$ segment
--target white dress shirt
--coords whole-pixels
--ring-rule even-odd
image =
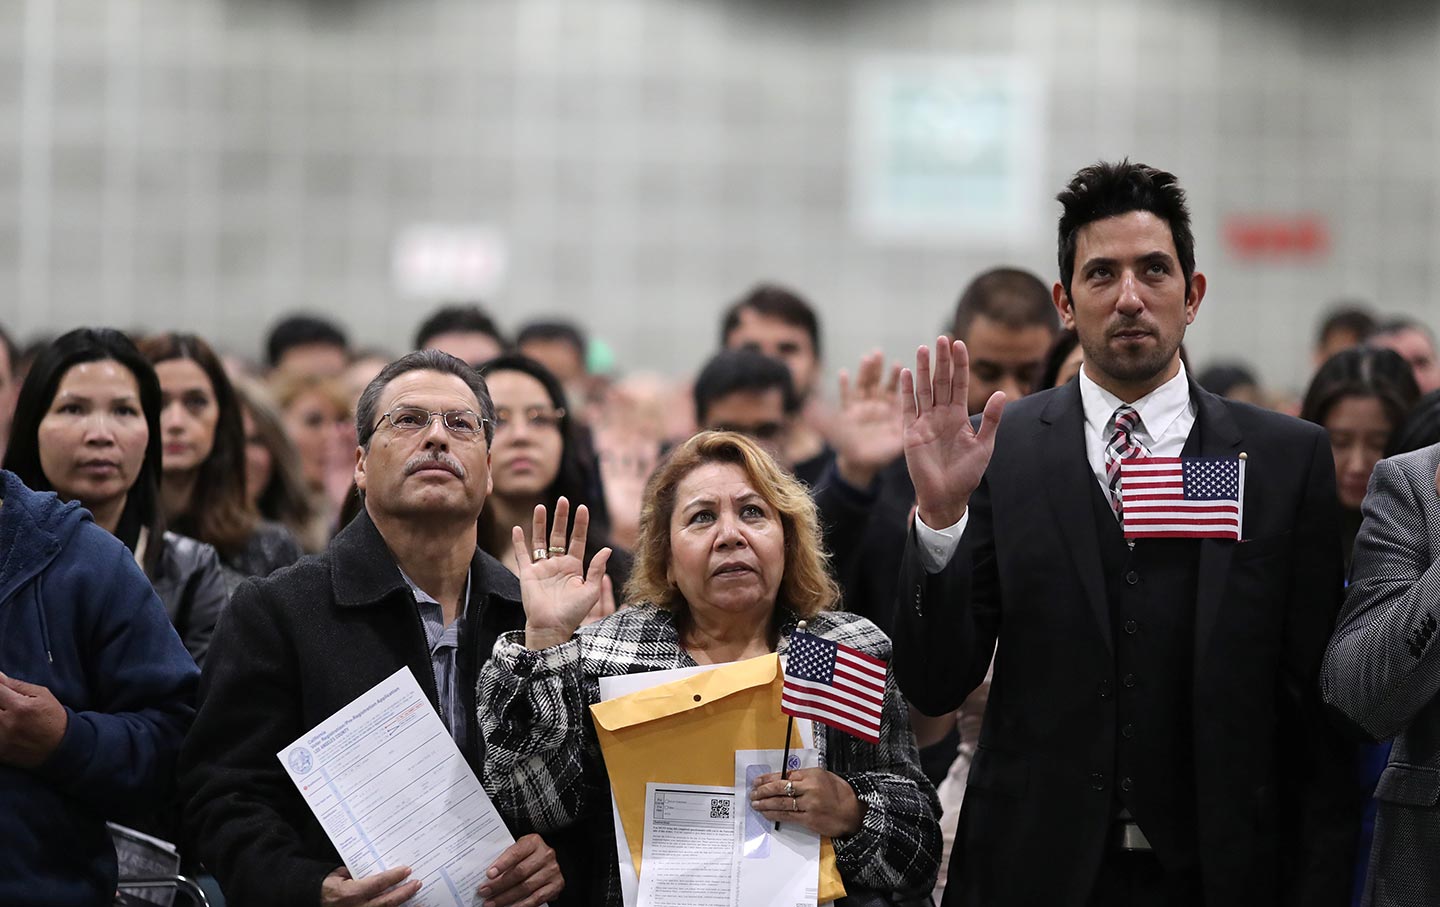
[[[1190,394],[1185,366],[1182,362],[1176,375],[1148,394],[1131,404],[1140,416],[1140,423],[1131,434],[1147,456],[1175,457],[1180,455],[1196,419],[1196,408]],[[1124,402],[1094,382],[1082,367],[1078,376],[1084,418],[1086,455],[1093,474],[1107,496],[1109,487],[1105,472],[1105,449],[1114,431],[1114,412]],[[922,563],[928,572],[935,573],[943,569],[955,552],[968,520],[968,508],[958,522],[944,529],[934,529],[926,525],[917,513],[916,529]]]

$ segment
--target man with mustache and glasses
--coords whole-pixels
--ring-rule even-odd
[[[390,363],[367,387],[358,402],[355,480],[364,508],[321,554],[239,588],[213,641],[202,679],[201,705],[180,760],[187,832],[232,905],[332,905],[386,907],[407,901],[420,887],[404,866],[353,880],[274,753],[402,667],[409,667],[477,775],[482,762],[482,739],[475,724],[477,675],[501,632],[524,628],[518,581],[504,566],[477,547],[476,523],[490,488],[489,453],[495,411],[483,378],[466,364],[439,350],[422,350]],[[538,835],[528,834],[501,855],[478,893],[488,905],[553,905],[565,884],[558,855]]]
[[[1078,381],[1010,403],[997,391],[973,422],[965,406],[970,382],[967,347],[943,338],[934,353],[923,346],[901,380],[905,454],[919,509],[902,568],[893,663],[901,689],[917,708],[934,715],[953,709],[982,681],[994,653],[993,681],[951,861],[943,905],[1170,905],[1339,905],[1347,902],[1358,814],[1350,748],[1325,721],[1316,680],[1342,591],[1338,511],[1329,441],[1316,426],[1208,394],[1190,380],[1178,352],[1205,294],[1183,192],[1172,174],[1124,161],[1083,168],[1059,196],[1059,279],[1052,296],[1064,326],[1076,329],[1085,357]],[[1241,538],[1125,538],[1118,463],[1136,457],[1214,457],[1235,461],[1247,456]]]

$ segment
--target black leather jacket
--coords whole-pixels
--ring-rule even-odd
[[[202,665],[218,618],[229,601],[217,553],[211,545],[167,531],[163,536],[164,546],[156,576],[149,577],[185,647],[198,664]]]

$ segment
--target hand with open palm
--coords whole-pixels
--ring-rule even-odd
[[[862,490],[868,488],[878,472],[902,454],[903,448],[901,412],[897,394],[900,367],[896,365],[886,368],[883,353],[876,352],[862,358],[852,387],[849,373],[843,369],[839,374],[840,410],[831,420],[827,433],[836,454],[837,471],[848,484]]]
[[[990,461],[1005,400],[1004,393],[996,391],[986,402],[978,430],[972,427],[967,409],[968,380],[968,352],[963,342],[941,337],[937,340],[932,376],[930,349],[922,345],[917,351],[915,371],[901,370],[900,398],[903,415],[904,454],[915,491],[920,519],[930,528],[943,529],[959,522]]]
[[[608,548],[601,549],[592,559],[587,574],[583,560],[588,531],[589,513],[584,505],[578,506],[568,544],[566,539],[569,510],[569,501],[563,497],[557,500],[554,525],[547,531],[546,509],[542,504],[535,507],[531,537],[528,544],[523,529],[517,525],[511,531],[526,620],[526,646],[531,649],[542,649],[569,641],[602,596],[605,567],[612,551]]]

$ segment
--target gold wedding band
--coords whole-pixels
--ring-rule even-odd
[[[785,795],[792,799],[792,801],[798,797],[793,781],[787,780],[786,782],[784,791]]]
[[[532,551],[532,562],[537,562],[549,557],[549,553],[546,548],[537,548]]]
[[[564,555],[568,550],[564,547],[552,546],[547,549],[549,555]]]

